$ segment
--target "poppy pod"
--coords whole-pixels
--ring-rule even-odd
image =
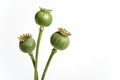
[[[24,34],[20,36],[19,39],[20,43],[19,41],[19,46],[20,50],[24,52],[25,53],[29,53],[33,51],[35,47],[36,44],[34,39],[33,39],[31,34]]]
[[[52,16],[50,12],[51,10],[50,9],[40,8],[41,10],[36,13],[35,16],[35,21],[37,24],[45,27],[50,25],[52,22]]]
[[[61,50],[62,50],[66,49],[69,45],[70,41],[69,39],[69,35],[71,35],[70,32],[69,32],[66,30],[62,28],[59,28],[57,32],[53,33],[50,39],[50,41],[54,48]]]

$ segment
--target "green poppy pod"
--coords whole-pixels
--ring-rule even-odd
[[[59,28],[59,31],[52,34],[51,39],[50,37],[50,41],[54,48],[61,50],[62,50],[66,49],[69,45],[70,41],[68,36],[71,35],[70,32],[69,32],[66,30],[62,28]]]
[[[36,42],[35,44],[35,40],[32,38],[31,34],[24,34],[20,36],[19,39],[20,43],[19,41],[19,46],[20,50],[24,52],[24,53],[28,53],[32,52],[35,48]]]

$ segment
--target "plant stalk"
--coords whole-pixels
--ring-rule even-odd
[[[34,69],[35,71],[35,60],[32,52],[30,52],[29,55],[33,64]],[[37,80],[38,80],[38,70],[37,72]]]
[[[34,57],[32,52],[30,52],[29,55],[33,64],[34,69],[35,67],[35,62]]]
[[[54,55],[57,51],[57,49],[53,48],[50,55],[46,65],[44,69],[44,72],[43,72],[41,80],[44,80],[46,73],[48,69],[50,63]]]
[[[34,80],[37,80],[37,75],[38,75],[37,71],[38,61],[39,49],[41,39],[44,28],[43,26],[40,26],[39,34],[38,37],[36,50],[35,61],[35,67],[34,76]]]

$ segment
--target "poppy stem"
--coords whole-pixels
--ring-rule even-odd
[[[42,26],[40,26],[38,37],[36,50],[35,61],[35,67],[34,76],[34,80],[37,80],[37,75],[38,75],[37,71],[38,61],[39,49],[41,39],[43,31],[44,31],[44,27]]]
[[[53,48],[50,55],[46,65],[44,69],[44,72],[43,72],[41,80],[44,80],[46,73],[48,69],[50,63],[54,55],[57,51],[57,49]]]

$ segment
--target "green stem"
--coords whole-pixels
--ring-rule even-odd
[[[57,49],[53,48],[48,60],[43,73],[42,76],[41,80],[44,80],[46,73],[48,69],[50,63],[54,55],[57,51]]]
[[[29,55],[33,64],[34,70],[35,68],[35,62],[34,57],[32,52],[30,52]],[[37,80],[38,80],[38,70],[37,72]]]
[[[35,67],[35,61],[33,55],[32,51],[31,53],[30,51],[29,55],[33,64],[34,69]]]
[[[34,80],[37,80],[37,70],[38,62],[38,58],[39,48],[40,42],[44,28],[43,26],[40,26],[39,34],[38,37],[36,50],[35,61],[35,67],[34,76]]]

